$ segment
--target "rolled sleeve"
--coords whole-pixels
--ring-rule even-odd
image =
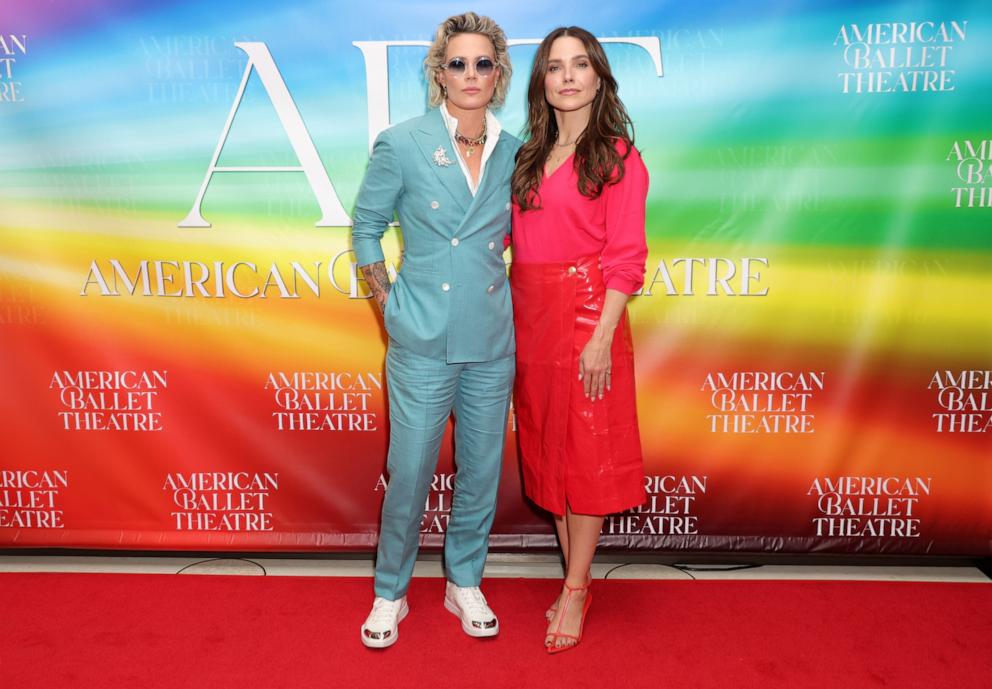
[[[352,244],[356,257],[357,265],[363,266],[384,261],[381,240],[395,213],[397,202],[403,190],[401,169],[390,130],[385,130],[379,135],[374,143],[370,162],[358,194],[353,221],[352,234]]]
[[[605,287],[631,295],[643,286],[648,252],[645,227],[646,201],[649,183],[648,172],[638,152],[632,148],[624,163],[625,175],[619,183],[607,186],[604,190],[606,197],[606,240],[601,258]]]

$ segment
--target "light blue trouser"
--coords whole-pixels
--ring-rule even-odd
[[[383,505],[375,574],[375,595],[394,601],[406,594],[418,551],[420,529],[445,427],[453,410],[455,417],[455,461],[457,472],[444,548],[446,577],[460,587],[480,585],[488,548],[488,537],[492,525],[501,470],[509,403],[515,367],[513,355],[489,362],[453,364],[419,355],[390,340],[386,358],[386,371],[389,401],[390,437],[387,465],[389,479]]]

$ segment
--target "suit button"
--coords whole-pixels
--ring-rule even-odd
[[[495,285],[491,285],[487,288],[487,292],[490,293],[491,293],[494,291],[495,287]]]
[[[436,210],[438,209],[440,205],[438,201],[434,200],[435,201],[432,201],[430,205],[432,209]]]
[[[495,242],[489,242],[488,247],[490,250],[494,250],[495,248]]]
[[[575,266],[569,266],[568,271],[567,271],[569,275],[573,275],[576,274],[577,270]]]
[[[450,285],[446,282],[441,285],[442,290],[446,292],[450,290]]]
[[[456,247],[459,245],[460,241],[458,238],[452,238],[451,241],[451,245]]]
[[[506,204],[505,208],[507,211],[511,210],[512,206],[513,205],[509,202],[507,203]]]

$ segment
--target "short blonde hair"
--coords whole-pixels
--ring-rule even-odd
[[[489,39],[494,47],[494,57],[501,75],[496,85],[490,106],[498,109],[504,102],[509,86],[512,73],[512,66],[509,58],[505,33],[493,19],[470,12],[462,14],[450,17],[439,25],[436,31],[434,40],[424,61],[424,67],[428,89],[428,102],[431,107],[438,107],[445,101],[445,95],[436,77],[444,62],[448,43],[452,36],[464,33],[480,34]]]

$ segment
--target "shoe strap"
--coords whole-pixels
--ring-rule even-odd
[[[552,634],[560,635],[561,626],[568,610],[572,598],[571,594],[575,592],[584,591],[588,591],[589,585],[582,587],[572,587],[567,584],[567,582],[563,582],[565,589],[569,592],[565,595],[564,600],[559,601],[559,618],[555,630]]]

